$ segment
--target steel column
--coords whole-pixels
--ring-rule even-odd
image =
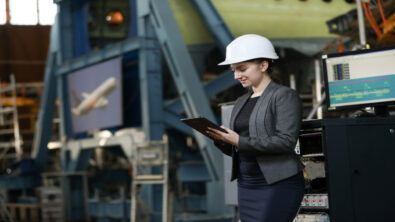
[[[139,71],[140,87],[142,116],[142,123],[147,142],[148,141],[156,140],[158,141],[162,140],[164,132],[162,82],[162,62],[160,49],[157,38],[150,19],[150,11],[148,5],[148,1],[137,1],[138,23],[138,36],[141,42],[139,50]],[[162,212],[164,216],[167,212],[162,211],[167,209],[165,208],[155,201],[156,197],[161,196],[162,192],[155,192],[154,185],[146,185],[141,195],[144,196],[147,202],[155,212]],[[149,172],[155,172],[155,168],[150,168]],[[134,221],[133,215],[131,215],[131,221]],[[132,202],[132,213],[133,209],[133,200]],[[135,192],[135,191],[132,187],[132,191]]]
[[[74,6],[72,14],[73,18],[74,40],[73,48],[74,54],[73,52],[73,57],[75,57],[83,55],[87,53],[91,50],[89,39],[88,21],[89,13],[89,5],[86,0],[80,1],[82,0],[78,1],[74,1]]]
[[[138,28],[138,35],[141,39],[141,43],[139,53],[139,72],[141,96],[142,112],[142,118],[143,128],[145,132],[146,138],[148,141],[153,140],[162,140],[162,138],[164,131],[162,92],[162,69],[161,64],[162,62],[160,48],[148,14],[144,12],[144,6],[139,1]]]
[[[232,34],[224,21],[213,5],[210,0],[191,0],[197,11],[200,15],[204,23],[214,38],[218,47],[222,52],[224,56],[226,47],[234,38]],[[208,97],[213,96],[222,91],[238,83],[235,81],[233,76],[233,72],[228,71],[222,75],[204,85],[204,89]],[[184,111],[180,100],[176,100],[167,104],[166,109],[170,111],[178,114]]]
[[[194,117],[203,116],[215,122],[215,119],[209,104],[208,99],[201,84],[198,74],[195,69],[192,61],[170,8],[168,1],[160,0],[149,0],[150,18],[153,24],[163,52],[180,96],[188,117]],[[211,140],[197,132],[194,132],[195,136],[211,177],[214,180],[219,180],[222,175],[220,168],[221,163],[217,163],[221,160],[221,153],[214,146]]]
[[[72,4],[72,0],[62,0],[58,5],[58,9],[59,23],[58,38],[56,39],[60,40],[58,43],[60,47],[59,52],[60,56],[59,56],[57,65],[60,65],[62,62],[70,59],[73,58],[74,53],[73,46],[73,33],[74,35],[73,29]]]
[[[52,127],[52,122],[55,105],[56,95],[56,77],[54,72],[56,65],[57,56],[58,52],[57,53],[58,48],[56,43],[57,37],[58,23],[55,23],[51,29],[51,39],[47,61],[45,70],[43,94],[38,115],[33,142],[33,146],[32,157],[34,159],[39,172],[44,171],[46,167],[48,155],[47,150],[47,144],[50,138],[50,134]]]
[[[366,36],[364,20],[364,16],[362,4],[362,0],[356,0],[357,4],[357,10],[358,22],[359,32],[360,44],[364,49],[366,46]]]

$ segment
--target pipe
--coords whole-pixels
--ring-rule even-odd
[[[315,81],[316,101],[322,101],[322,96],[321,91],[322,87],[321,80],[321,69],[320,65],[319,60],[315,60]],[[319,106],[319,107],[317,110],[317,119],[322,119],[323,115],[323,111],[321,106]]]
[[[365,30],[364,19],[362,7],[362,1],[360,0],[356,0],[357,2],[357,11],[358,19],[359,31],[360,43],[365,49],[366,43],[366,35]]]

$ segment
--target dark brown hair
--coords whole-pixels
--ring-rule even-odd
[[[268,65],[267,72],[270,78],[275,82],[281,84],[282,81],[281,80],[274,71],[273,68],[275,65],[274,61],[273,59],[263,58],[258,58],[250,60],[246,61],[248,62],[252,62],[257,64],[261,64],[262,62],[267,61],[268,63]]]

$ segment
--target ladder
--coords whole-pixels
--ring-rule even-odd
[[[168,222],[168,154],[168,146],[167,142],[161,141],[149,141],[151,142],[134,147],[132,159],[133,172],[133,176],[131,186],[131,216],[130,221],[133,222],[139,221],[138,212],[142,209],[137,209],[137,205],[138,187],[144,184],[160,184],[163,186],[162,205],[162,222]],[[155,167],[161,167],[161,173],[156,174],[152,174],[148,168]]]
[[[0,195],[0,222],[14,222],[10,214],[10,213],[7,208],[6,203],[4,199],[4,197],[1,193]]]
[[[17,105],[16,94],[16,87],[15,78],[13,74],[11,74],[10,79],[10,84],[4,85],[0,83],[0,170],[4,170],[8,164],[20,159],[22,155],[22,143],[19,126]],[[13,104],[10,106],[3,106],[7,103]]]

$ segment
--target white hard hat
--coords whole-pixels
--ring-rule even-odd
[[[277,59],[279,58],[275,51],[273,46],[271,42],[266,38],[262,36],[254,34],[247,34],[238,37],[231,42],[226,48],[226,59],[222,62],[217,65],[227,65],[241,62],[246,61],[253,59],[260,58]]]

